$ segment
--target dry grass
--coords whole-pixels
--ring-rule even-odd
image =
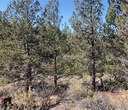
[[[84,78],[79,78],[81,79],[73,79],[70,81],[69,88],[67,92],[71,97],[73,97],[78,100],[82,99],[86,97],[92,97],[93,95],[93,91],[89,88],[91,87],[87,87],[89,86],[87,85],[82,84],[86,81]]]
[[[12,97],[12,104],[10,105],[8,105],[7,110],[47,110],[52,104],[56,104],[60,99],[59,97],[52,96],[51,91],[51,90],[42,91],[43,95],[42,93],[43,96],[39,95],[40,94],[36,91],[32,91],[30,87],[28,93],[28,95],[23,89],[19,89],[16,91],[15,92]],[[5,108],[7,107],[5,106],[4,106]]]
[[[47,91],[44,93],[44,91],[43,91],[44,94],[43,95],[45,95],[43,97],[39,95],[38,92],[34,91],[32,91],[30,87],[27,95],[26,92],[22,90],[20,90],[17,92],[16,96],[14,97],[13,102],[13,104],[17,106],[17,110],[19,109],[20,110],[21,109],[22,110],[23,109],[23,110],[45,110],[46,108],[49,108],[50,105],[51,105],[51,103],[54,103],[50,101],[53,101],[53,98],[51,99],[51,94],[49,93],[49,91]],[[22,107],[22,109],[21,108]],[[57,99],[56,99],[57,100]]]
[[[10,79],[4,78],[6,77],[0,77],[0,86],[4,86],[11,82],[13,81]]]
[[[104,92],[100,94],[109,98],[111,104],[115,106],[116,110],[128,110],[128,102],[127,104],[128,100],[128,91],[123,91],[115,93],[108,92]]]
[[[82,85],[83,81],[84,80],[74,80],[76,79],[72,80],[69,86],[68,92],[70,95],[75,97],[76,98],[85,97],[87,94],[87,89]]]
[[[30,88],[29,87],[28,96],[27,93],[23,90],[18,90],[16,94],[15,95],[13,101],[14,99],[13,103],[17,104],[17,106],[21,106],[22,105],[26,106],[30,104],[31,103],[33,102],[30,102],[34,99],[32,99],[33,97],[32,96],[32,92]]]
[[[76,98],[76,99],[80,99],[79,100],[75,100],[76,104],[75,110],[128,110],[128,91],[120,91],[116,93],[106,92],[100,92],[94,93],[96,94],[92,97],[94,98],[87,97],[89,92],[87,91],[89,91],[87,87],[81,84],[84,82],[89,83],[90,83],[91,79],[89,75],[88,77],[87,75],[85,76],[81,79],[77,79],[71,80],[71,82],[69,86],[69,91],[68,89],[69,94]],[[82,94],[84,94],[84,98],[81,98]],[[108,76],[107,78],[109,79]],[[106,77],[105,78],[106,80]]]
[[[55,106],[49,110],[128,110],[128,103],[127,105],[128,99],[128,91],[122,91],[118,93],[104,92],[98,92],[94,94],[91,90],[91,89],[86,86],[86,83],[90,83],[91,79],[92,78],[88,75],[86,75],[82,77],[84,78],[77,77],[77,76],[61,78],[59,81],[59,83],[60,85],[64,83],[65,84],[69,83],[69,89],[68,87],[67,92],[64,93],[64,97],[65,96],[63,100],[65,102],[60,101],[62,102]],[[12,102],[13,103],[13,107],[9,107],[8,110],[44,110],[49,109],[49,105],[51,104],[54,105],[60,100],[61,96],[59,97],[55,93],[53,96],[53,92],[54,90],[51,86],[53,85],[49,85],[42,89],[40,88],[39,83],[37,87],[37,84],[34,89],[35,91],[31,90],[31,88],[29,88],[29,93],[27,97],[27,95],[22,88],[18,89],[18,91],[15,91]],[[7,89],[10,88],[14,89],[12,84],[7,84],[9,85],[5,88]],[[84,84],[85,81],[85,86]]]

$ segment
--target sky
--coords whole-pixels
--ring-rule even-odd
[[[65,23],[65,21],[68,25],[69,23],[68,22],[71,16],[73,11],[75,10],[74,7],[74,2],[73,1],[75,0],[59,0],[60,8],[59,6],[60,14],[61,15],[63,16],[62,22]],[[8,4],[11,0],[0,0],[0,10],[3,11],[5,10]],[[105,21],[105,17],[108,6],[107,0],[101,0],[102,4],[103,2],[104,7],[102,8],[104,8],[103,13],[103,19],[102,17],[103,21]],[[38,0],[40,3],[42,7],[44,7],[48,1],[49,0]]]

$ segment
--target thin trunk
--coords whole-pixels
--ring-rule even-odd
[[[27,77],[26,82],[26,90],[28,96],[28,94],[29,88],[31,84],[32,76],[32,65],[30,61],[27,63],[26,74],[26,79]],[[27,56],[30,56],[30,49],[28,44],[27,42],[26,48],[26,52]]]
[[[26,70],[27,74],[26,72],[27,79],[26,84],[26,91],[28,95],[29,88],[31,83],[32,77],[32,70],[31,63],[28,63],[27,66],[27,72]]]
[[[57,57],[55,55],[54,62],[54,85],[56,89],[57,86]]]
[[[92,49],[93,47],[92,54],[92,70],[93,68],[92,73],[92,82],[94,93],[96,89],[95,77],[96,79],[96,73],[95,60],[95,52],[94,47],[95,49],[95,43],[93,39],[92,44]]]
[[[92,70],[93,68],[92,73],[92,80],[93,90],[95,93],[96,87],[95,79],[96,77],[96,67],[95,62],[96,64],[95,59],[95,46],[94,33],[94,28],[93,27],[94,23],[93,20],[94,22],[93,17],[93,0],[91,0],[91,21],[92,25],[91,29],[92,41],[91,43],[92,47]]]

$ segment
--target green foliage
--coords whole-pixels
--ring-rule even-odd
[[[59,7],[59,0],[49,0],[41,13],[42,8],[37,0],[12,0],[9,4],[6,10],[3,12],[0,11],[0,61],[0,71],[1,75],[6,74],[16,74],[20,76],[20,77],[26,75],[28,80],[32,78],[33,73],[42,73],[46,75],[52,74],[54,75],[67,74],[65,75],[76,74],[80,74],[89,73],[93,76],[97,72],[105,73],[110,74],[121,84],[127,75],[128,69],[127,70],[128,64],[127,65],[128,59],[128,41],[127,37],[128,33],[128,3],[124,0],[108,0],[109,4],[106,16],[106,23],[102,24],[102,19],[101,21],[102,13],[102,7],[101,0],[74,0],[75,6],[75,10],[72,15],[70,20],[71,26],[71,31],[67,25],[62,25],[61,21],[63,16],[60,16]],[[122,76],[122,79],[118,78]]]
[[[76,34],[77,38],[77,42],[79,42],[75,45],[78,45],[82,55],[84,54],[84,56],[82,60],[84,60],[83,64],[89,66],[86,69],[86,71],[91,71],[92,67],[91,63],[88,62],[93,62],[94,58],[93,58],[92,54],[94,51],[95,56],[95,60],[97,61],[97,66],[99,65],[98,62],[99,62],[98,60],[101,60],[102,54],[103,54],[102,51],[103,50],[102,45],[100,41],[100,35],[99,31],[101,26],[101,18],[100,18],[102,14],[101,9],[102,11],[102,4],[97,0],[88,1],[82,0],[81,2],[77,0],[75,0],[75,8],[76,10],[73,14],[70,20],[71,24],[75,34]],[[98,71],[102,70],[100,68],[96,70]],[[92,42],[94,42],[94,46],[93,47]],[[87,59],[85,60],[83,59]]]
[[[36,0],[37,1],[32,0],[26,1],[21,0],[17,1],[18,0],[14,0],[12,1],[11,1],[3,15],[2,21],[2,25],[0,46],[2,49],[0,50],[1,60],[1,65],[6,68],[7,67],[9,68],[8,71],[9,72],[20,74],[26,74],[27,72],[26,68],[25,66],[29,63],[31,62],[33,67],[32,68],[36,67],[34,65],[38,62],[39,58],[40,57],[37,57],[36,49],[38,44],[38,39],[36,38],[36,34],[34,31],[34,27],[36,23],[37,14],[41,9],[39,2]]]
[[[38,27],[40,31],[39,34],[40,32],[41,38],[39,39],[42,39],[41,48],[43,48],[44,52],[47,53],[46,56],[51,63],[52,71],[53,69],[54,74],[60,74],[64,72],[64,67],[63,67],[65,63],[64,62],[63,56],[69,51],[68,47],[67,34],[66,27],[65,27],[62,29],[60,29],[62,16],[60,16],[59,11],[59,4],[58,0],[49,0],[49,1],[46,5],[42,13],[39,22],[40,20]]]
[[[126,63],[128,59],[127,57],[128,51],[127,52],[128,42],[127,37],[126,37],[128,33],[127,32],[128,29],[127,28],[128,19],[127,12],[128,4],[123,1],[119,0],[119,1],[114,0],[114,1],[109,0],[109,5],[108,12],[106,16],[106,20],[108,24],[108,26],[105,30],[106,36],[104,40],[105,40],[105,46],[107,50],[106,59],[106,71],[110,72],[109,73],[114,75],[116,82],[119,86],[120,85],[127,82],[126,79],[127,81],[127,63]],[[112,14],[114,15],[111,15]]]

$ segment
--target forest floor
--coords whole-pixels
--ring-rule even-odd
[[[128,102],[128,92],[126,91],[127,92],[116,93],[106,92],[104,93],[100,92],[102,93],[98,93],[98,95],[105,95],[103,96],[108,98],[107,99],[111,105],[113,105],[114,108],[117,108],[113,110],[128,110],[127,106],[128,108],[127,100]],[[86,110],[85,107],[84,109],[80,103],[82,103],[82,99],[81,101],[69,99],[70,100],[64,101],[63,101],[55,107],[50,110]],[[101,109],[97,109],[95,110],[99,110]],[[90,110],[92,110],[91,108]]]
[[[99,106],[99,108],[105,107],[107,109],[102,109],[104,110],[128,110],[128,91],[118,91],[113,93],[109,92],[97,92],[91,97],[83,97],[79,94],[81,93],[82,95],[86,91],[82,91],[82,87],[80,84],[81,81],[85,81],[83,79],[78,76],[73,76],[63,77],[58,80],[58,84],[60,88],[57,89],[55,93],[50,92],[53,90],[51,85],[53,84],[53,78],[51,77],[45,78],[41,75],[39,75],[33,79],[33,87],[31,91],[30,90],[30,95],[33,94],[35,95],[35,103],[40,106],[41,101],[45,99],[42,98],[49,99],[50,101],[48,104],[48,100],[44,103],[51,105],[49,109],[50,110],[87,110],[85,109],[88,105],[88,108],[93,108],[89,110],[93,110],[95,107],[93,106]],[[5,85],[1,85],[0,88],[0,97],[2,97],[2,95],[7,95],[7,94],[11,95],[13,99],[12,103],[19,105],[22,103],[25,104],[25,93],[23,92],[25,87],[25,82],[23,81],[15,81],[17,82],[12,82]],[[49,88],[48,92],[47,90],[45,92],[45,89],[48,89]],[[113,107],[114,109],[109,109]],[[97,109],[95,110],[99,110],[101,109]],[[3,93],[6,92],[5,94]],[[34,89],[34,93],[33,91]]]

